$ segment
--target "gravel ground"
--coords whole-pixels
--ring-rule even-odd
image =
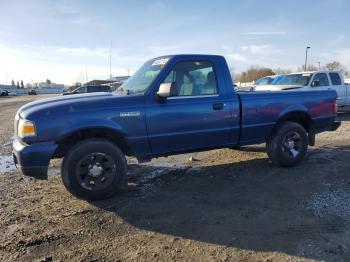
[[[13,169],[10,157],[14,113],[20,106],[41,96],[0,98],[0,261],[292,261],[350,261],[350,179],[349,175],[350,159],[350,115],[341,114],[342,126],[338,131],[317,135],[317,146],[311,147],[302,164],[292,168],[280,168],[269,164],[263,145],[245,147],[238,151],[225,149],[156,159],[149,163],[139,165],[134,158],[128,159],[128,188],[107,201],[87,202],[73,198],[64,188],[60,179],[60,160],[51,161],[49,181],[37,181],[23,176]]]

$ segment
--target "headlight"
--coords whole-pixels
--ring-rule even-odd
[[[22,138],[27,137],[34,136],[36,135],[36,131],[35,127],[34,122],[33,122],[29,120],[24,119],[20,119],[18,125],[18,130],[17,128],[18,134],[18,136]]]

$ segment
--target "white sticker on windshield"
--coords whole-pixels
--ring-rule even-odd
[[[160,65],[164,65],[168,62],[169,58],[164,58],[156,60],[152,63],[152,66]]]

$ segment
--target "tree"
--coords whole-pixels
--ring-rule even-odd
[[[17,88],[20,88],[20,85],[18,79],[17,81],[17,85],[16,83]]]
[[[52,83],[50,79],[46,79],[46,84],[51,84]]]
[[[292,73],[292,70],[290,69],[275,68],[274,70],[273,68],[273,72],[275,72],[275,74],[280,75],[284,75]]]
[[[24,88],[23,80],[21,80],[20,85],[21,88]]]
[[[299,72],[308,71],[318,71],[318,67],[314,66],[316,65],[310,64],[308,65],[307,66],[306,71],[305,69],[305,65],[303,65],[299,67],[298,66],[298,70]]]
[[[242,83],[250,82],[254,81],[262,77],[270,75],[275,75],[274,71],[272,69],[268,68],[261,68],[252,66],[252,67],[248,69],[248,70],[236,75],[235,78],[236,82],[244,82]]]
[[[332,61],[334,62],[327,63],[325,66],[326,69],[331,71],[338,70],[344,70],[344,67],[339,63],[341,62],[336,61]]]
[[[11,85],[14,86],[15,86],[15,83],[13,79],[12,80]]]

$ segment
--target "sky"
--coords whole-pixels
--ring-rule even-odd
[[[198,1],[173,0],[165,1],[157,0],[75,1],[34,1],[0,0],[0,83],[22,80],[26,83],[45,81],[48,77],[53,82],[69,85],[86,78],[86,72],[88,80],[109,78],[110,46],[112,51],[112,76],[131,74],[147,60],[162,55],[182,53],[199,53],[224,55],[231,69],[238,74],[251,66],[291,69],[295,70],[304,63],[306,46],[310,46],[308,62],[317,66],[318,61],[323,65],[334,60],[340,61],[350,71],[350,0],[324,0],[312,1],[288,0],[280,1],[236,0]]]

